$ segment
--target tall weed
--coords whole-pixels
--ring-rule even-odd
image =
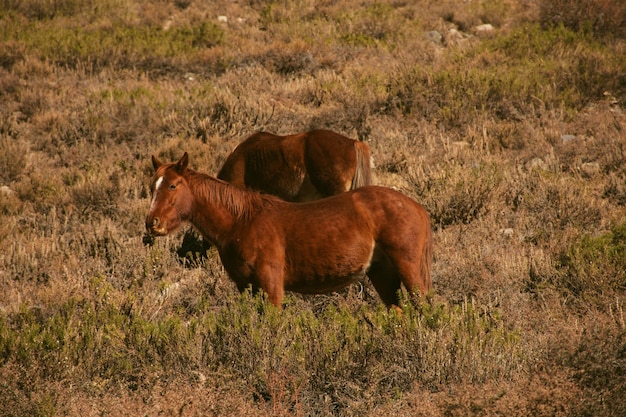
[[[623,278],[624,156],[624,42],[619,32],[600,34],[601,22],[575,24],[543,20],[538,2],[494,1],[271,1],[105,1],[8,1],[0,9],[0,298],[0,415],[106,414],[239,415],[606,415],[622,413]],[[287,296],[283,311],[275,310],[263,296],[239,295],[224,271],[215,248],[174,235],[143,247],[144,217],[149,206],[150,154],[172,161],[189,151],[194,169],[213,174],[238,142],[259,129],[283,134],[324,127],[370,143],[378,184],[397,188],[424,204],[434,221],[433,294],[419,304],[403,300],[401,316],[385,309],[367,280],[333,295]],[[619,11],[618,2],[560,2],[563,18],[596,4],[598,12]],[[488,35],[472,29],[483,22],[493,24]],[[427,32],[437,31],[444,41],[434,42]]]
[[[467,224],[484,214],[488,209],[492,194],[500,182],[500,176],[495,165],[484,165],[473,167],[468,167],[461,164],[453,164],[446,169],[438,171],[434,169],[418,174],[414,172],[410,174],[409,179],[414,188],[419,200],[428,208],[433,224],[441,228],[454,224]]]
[[[545,25],[563,25],[577,31],[590,31],[595,34],[601,36],[616,36],[621,37],[626,36],[626,5],[622,2],[618,0],[558,0],[556,1],[544,0],[539,2],[540,8],[540,20]]]

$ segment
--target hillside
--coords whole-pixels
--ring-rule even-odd
[[[374,1],[136,0],[4,0],[0,6],[0,416],[158,415],[525,416],[614,416],[626,414],[626,102],[626,5],[618,0]],[[401,316],[386,310],[367,280],[338,293],[319,296],[287,295],[283,312],[271,307],[264,298],[239,293],[225,273],[214,248],[206,248],[189,229],[146,246],[142,241],[149,202],[150,155],[175,161],[187,150],[192,168],[214,175],[237,142],[260,130],[286,135],[315,128],[330,129],[370,144],[377,183],[400,190],[426,206],[434,225],[433,291],[419,306],[407,299]]]

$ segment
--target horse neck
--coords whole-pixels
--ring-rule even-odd
[[[189,170],[187,181],[195,199],[194,206],[190,221],[206,239],[210,241],[218,247],[227,240],[236,224],[246,221],[251,218],[254,214],[263,204],[263,198],[257,193],[242,190],[225,182],[206,175]]]

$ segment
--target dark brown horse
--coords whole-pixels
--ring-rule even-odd
[[[287,201],[310,201],[337,194],[372,183],[369,146],[365,143],[353,140],[334,132],[326,130],[314,130],[291,135],[279,136],[264,132],[255,133],[239,144],[226,160],[217,177],[241,188],[246,188],[277,196]]]
[[[285,292],[322,293],[338,290],[352,283],[366,273],[383,301],[389,306],[398,305],[401,283],[412,293],[419,291],[424,294],[432,287],[430,274],[432,234],[429,216],[422,206],[399,192],[386,187],[368,186],[309,203],[290,203],[275,197],[237,188],[228,183],[188,168],[188,156],[186,152],[178,162],[162,163],[153,156],[152,160],[155,172],[151,180],[152,202],[146,220],[147,232],[153,236],[168,235],[184,222],[190,222],[205,238],[216,246],[225,269],[240,291],[249,288],[266,291],[271,303],[280,307]]]

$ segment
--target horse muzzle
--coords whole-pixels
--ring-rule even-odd
[[[149,235],[154,236],[162,236],[167,235],[167,230],[165,226],[158,217],[151,217],[149,216],[146,220],[146,230]]]

